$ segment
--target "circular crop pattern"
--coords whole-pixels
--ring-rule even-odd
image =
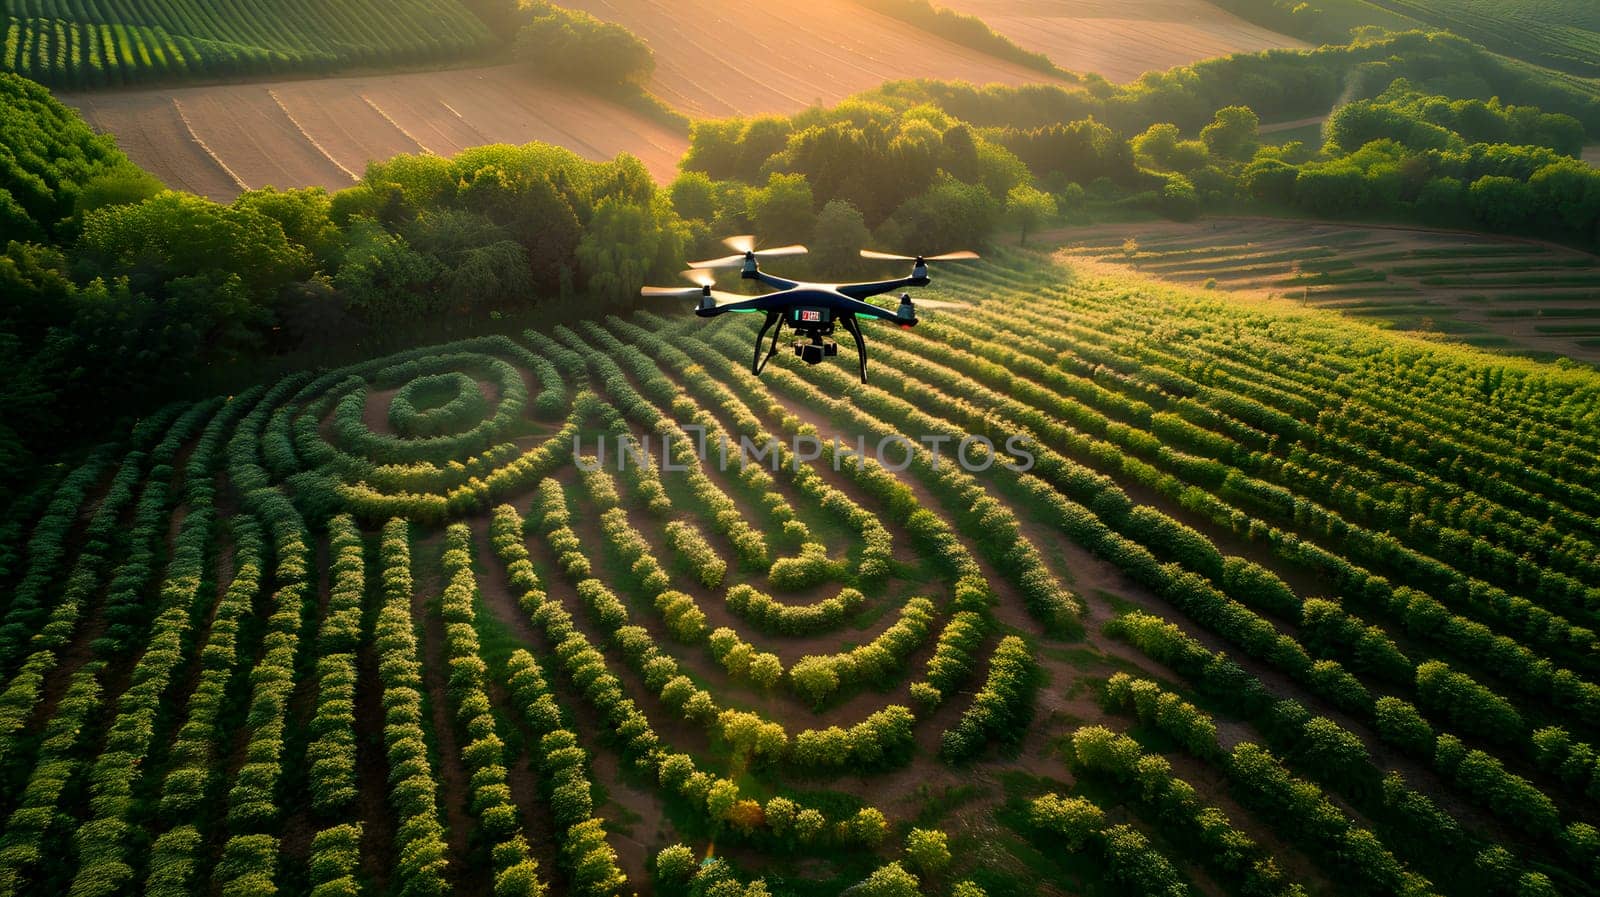
[[[1581,378],[1480,371],[1456,356],[1377,338],[1368,346],[1304,316],[1250,329],[1215,299],[1074,286],[1041,290],[1026,280],[1029,302],[973,303],[956,328],[931,315],[913,331],[882,331],[866,387],[847,368],[774,363],[759,380],[748,372],[750,328],[732,315],[689,331],[648,315],[423,349],[150,415],[120,452],[100,451],[29,498],[31,529],[0,529],[8,593],[0,633],[0,764],[14,771],[0,851],[0,897],[219,894],[771,895],[819,893],[974,895],[1039,891],[1187,895],[1202,878],[1229,893],[1300,897],[1308,893],[1484,893],[1593,893],[1600,692],[1593,436],[1573,424]],[[950,452],[978,432],[1033,463],[967,469]],[[1488,400],[1504,414],[1471,430],[1448,426]],[[855,436],[901,439],[883,458],[854,451]]]
[[[488,403],[478,381],[462,372],[451,372],[417,377],[403,385],[392,397],[388,413],[389,426],[399,435],[415,439],[457,434],[476,424],[484,418]]]
[[[507,337],[488,337],[410,352],[324,374],[287,394],[271,412],[263,445],[267,470],[276,478],[292,482],[297,502],[319,515],[347,511],[374,525],[396,515],[431,524],[486,509],[491,500],[527,488],[569,456],[576,425],[570,419],[574,399],[554,363]]]

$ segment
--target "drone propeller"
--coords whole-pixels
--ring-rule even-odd
[[[702,268],[696,268],[680,272],[684,278],[701,287],[715,286],[715,272],[711,270]]]
[[[747,296],[715,290],[708,285],[678,288],[673,287],[645,286],[641,288],[640,295],[646,297],[681,299],[700,299],[702,306],[709,306],[708,300],[714,300],[718,302],[741,301],[751,297]]]
[[[977,253],[964,250],[937,255],[919,256],[910,256],[863,249],[860,252],[861,257],[871,259],[916,262],[971,260],[981,258]]]
[[[931,299],[918,299],[915,303],[916,307],[939,310],[966,309],[972,307],[965,303]]]
[[[723,243],[739,254],[716,259],[694,262],[690,263],[694,269],[713,269],[739,267],[751,256],[758,260],[807,254],[808,249],[800,244],[756,250],[754,237],[748,234],[726,238]]]

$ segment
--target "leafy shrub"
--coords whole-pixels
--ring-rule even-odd
[[[655,67],[653,53],[643,41],[622,26],[600,20],[580,10],[573,10],[538,0],[524,6],[525,22],[516,34],[516,57],[540,74],[585,86],[643,85],[650,77]]]

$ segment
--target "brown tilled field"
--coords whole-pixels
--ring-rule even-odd
[[[1407,228],[1248,218],[1218,219],[1188,224],[1161,222],[1057,231],[1037,239],[1063,244],[1062,256],[1080,264],[1182,283],[1302,301],[1409,330],[1438,334],[1481,347],[1560,355],[1600,363],[1600,258],[1578,250],[1529,240]]]
[[[562,145],[594,160],[626,151],[638,156],[658,179],[671,177],[686,140],[665,126],[619,106],[570,88],[532,82],[514,65],[435,72],[104,93],[63,95],[95,129],[113,133],[132,159],[171,186],[225,201],[245,188],[316,186],[335,188],[351,185],[369,161],[417,151],[449,155],[468,147],[497,142],[521,143],[536,140]]]
[[[1306,46],[1303,42],[1247,22],[1203,0],[943,0],[942,5],[981,18],[994,29],[1028,50],[1043,53],[1058,65],[1068,70],[1098,73],[1116,82],[1131,81],[1148,71],[1161,70],[1235,52]]]
[[[733,3],[728,0],[574,0],[567,5],[623,25],[649,42],[656,52],[657,71],[649,89],[670,104],[694,117],[722,117],[736,114],[791,113],[816,103],[830,103],[892,79],[921,77],[1016,84],[1044,80],[1046,75],[943,40],[908,24],[868,10],[848,0],[772,0],[758,4]]]

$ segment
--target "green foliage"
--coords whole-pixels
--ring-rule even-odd
[[[1464,731],[1504,744],[1517,743],[1526,737],[1527,731],[1521,716],[1509,702],[1480,685],[1469,676],[1452,670],[1446,663],[1431,661],[1418,666],[1416,673],[1417,696],[1424,707],[1438,712]]]
[[[9,46],[26,47],[32,52],[5,53],[4,68],[55,87],[79,89],[191,78],[214,80],[299,71],[324,72],[354,65],[370,67],[447,61],[480,52],[493,42],[488,28],[455,0],[410,0],[381,4],[357,0],[343,0],[333,5],[293,2],[267,10],[241,6],[218,11],[192,1],[133,8],[106,2],[37,5],[11,8]]]
[[[1027,644],[1016,636],[1006,636],[999,644],[990,658],[988,676],[983,687],[955,725],[941,736],[940,758],[949,763],[960,763],[975,757],[991,739],[1007,744],[1016,742],[1032,715],[1031,701],[1040,676]]]
[[[922,893],[918,877],[905,869],[897,860],[879,867],[858,886],[856,891],[866,897],[919,897]]]
[[[1058,839],[1069,852],[1092,848],[1106,863],[1107,877],[1126,893],[1150,897],[1180,897],[1191,893],[1169,860],[1153,847],[1143,835],[1126,825],[1106,825],[1103,810],[1083,798],[1061,796],[1051,793],[1035,799],[1029,807],[1029,823],[1053,840]]]
[[[1019,243],[1025,244],[1028,232],[1048,222],[1057,215],[1057,207],[1055,198],[1049,194],[1027,185],[1018,185],[1010,190],[1005,199],[1005,214],[1008,220],[1019,228]]]
[[[943,831],[918,828],[912,828],[906,839],[906,851],[908,858],[919,871],[930,877],[938,876],[949,866],[951,859],[947,836]]]
[[[569,9],[539,0],[521,6],[523,23],[515,36],[515,50],[518,60],[539,74],[584,86],[641,85],[648,81],[655,68],[654,56],[647,44],[622,26],[598,19],[580,10]]]
[[[1049,74],[1065,74],[1046,55],[1024,49],[1005,36],[994,31],[979,17],[961,13],[926,0],[862,0],[862,5],[881,13],[907,22],[953,42]]]

